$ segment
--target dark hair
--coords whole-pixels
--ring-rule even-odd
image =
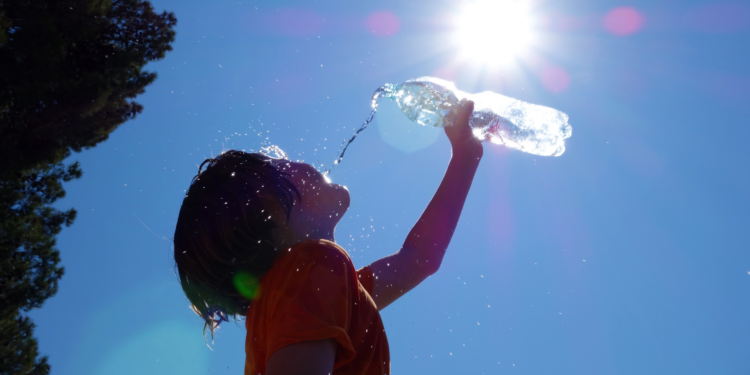
[[[194,310],[204,321],[204,338],[206,328],[210,329],[212,335],[221,322],[239,316],[245,316],[252,300],[258,296],[258,285],[261,278],[269,270],[280,251],[275,247],[270,231],[276,227],[271,215],[282,210],[289,219],[296,198],[300,199],[298,189],[271,162],[271,158],[260,154],[231,150],[203,162],[193,180],[181,206],[174,235],[174,256],[181,285]]]

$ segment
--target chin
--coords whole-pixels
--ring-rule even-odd
[[[331,205],[333,209],[334,214],[338,214],[336,222],[337,222],[341,219],[348,209],[350,205],[350,195],[348,189],[344,186],[336,184],[331,184],[335,191],[336,192],[335,197]]]

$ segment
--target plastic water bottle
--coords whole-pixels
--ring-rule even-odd
[[[572,135],[572,128],[568,123],[568,115],[552,108],[528,103],[488,91],[477,94],[469,94],[458,90],[452,82],[432,77],[422,77],[399,84],[386,84],[375,91],[372,97],[370,115],[348,140],[343,141],[337,158],[325,173],[330,174],[332,168],[341,162],[349,146],[357,137],[373,120],[378,108],[378,98],[385,97],[395,101],[404,114],[410,119],[424,126],[442,127],[452,125],[456,120],[462,101],[472,100],[475,104],[469,123],[474,135],[481,140],[503,145],[532,154],[546,156],[559,156],[565,152],[564,140]]]
[[[387,84],[376,91],[373,100],[373,110],[377,106],[376,101],[378,96],[386,97],[396,102],[404,114],[410,119],[424,126],[442,127],[452,125],[455,121],[462,102],[471,99],[475,104],[469,123],[475,136],[481,140],[503,145],[532,154],[546,156],[560,156],[565,150],[564,140],[572,135],[572,128],[568,123],[568,115],[552,108],[528,103],[488,91],[477,94],[469,94],[458,90],[452,82],[432,77],[421,77],[398,84]]]

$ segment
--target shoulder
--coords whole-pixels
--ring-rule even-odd
[[[336,301],[346,304],[354,297],[353,293],[357,291],[357,283],[356,272],[348,255],[341,247],[329,241],[315,240],[307,240],[284,250],[286,252],[265,276],[261,282],[261,289],[267,299],[282,304],[294,300],[299,303],[317,305],[321,303],[330,304]],[[326,298],[320,299],[320,293],[325,293]]]
[[[335,273],[337,275],[348,274],[353,268],[353,263],[345,250],[333,242],[325,240],[313,239],[315,240],[307,240],[296,244],[291,247],[284,250],[286,253],[281,256],[274,268],[279,269],[294,269],[296,274],[304,269],[310,272],[316,272],[326,271]]]
[[[346,251],[338,245],[331,241],[315,239],[316,240],[307,240],[294,245],[287,250],[293,258],[309,260],[324,264],[338,264],[342,262],[349,264],[352,263]]]

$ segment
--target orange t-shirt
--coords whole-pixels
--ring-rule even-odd
[[[291,247],[286,254],[279,257],[273,267],[261,280],[259,298],[255,300],[248,311],[246,322],[247,333],[245,375],[265,374],[267,360],[276,350],[295,343],[332,338],[338,342],[333,375],[390,375],[390,360],[387,339],[380,315],[371,296],[373,282],[372,273],[368,267],[355,271],[353,264],[346,251],[333,242],[324,240],[307,240]]]

